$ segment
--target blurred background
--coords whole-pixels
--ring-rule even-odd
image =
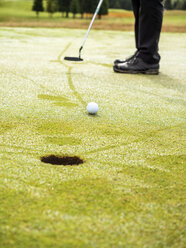
[[[83,29],[87,27],[98,3],[98,0],[22,0],[0,0],[0,26],[15,27],[48,27],[81,28]],[[117,30],[133,30],[134,19],[132,9],[131,0],[104,0],[103,4],[96,22],[95,22],[93,27],[94,29]],[[163,27],[163,31],[170,32],[186,32],[186,0],[164,0],[165,10],[165,14]]]

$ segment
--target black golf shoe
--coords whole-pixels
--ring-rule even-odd
[[[128,62],[132,59],[137,56],[138,53],[138,49],[133,55],[129,57],[124,60],[120,60],[118,59],[114,61],[114,65],[116,65],[120,63],[123,63]]]
[[[135,57],[134,58],[127,62],[116,64],[113,66],[113,70],[118,73],[122,73],[137,74],[141,74],[158,75],[159,73],[159,63],[157,64],[148,64],[144,62],[141,58]]]

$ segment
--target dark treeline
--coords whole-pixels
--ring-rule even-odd
[[[85,13],[88,14],[93,14],[95,11],[98,4],[99,0],[47,0],[46,3],[46,8],[45,10],[52,16],[53,13],[57,12],[61,12],[62,16],[67,18],[69,17],[69,13],[72,13],[74,18],[77,16],[75,15],[79,13],[81,14],[81,18],[83,18]],[[43,12],[44,11],[43,0],[34,0],[32,10],[35,11],[37,16],[39,15],[39,12]],[[108,0],[104,0],[98,15],[100,19],[102,15],[107,15],[108,13],[109,6],[109,2]]]
[[[131,1],[133,0],[109,0],[109,8],[121,9],[132,10],[132,5]]]
[[[186,10],[186,0],[166,0],[164,1],[165,9],[170,10],[175,9],[182,10]]]
[[[46,0],[46,6],[45,10],[52,15],[53,13],[57,12],[61,12],[63,17],[69,17],[69,13],[72,13],[74,18],[75,18],[77,13],[81,13],[81,18],[83,18],[85,13],[92,14],[95,10],[99,0]],[[100,19],[102,15],[107,15],[108,13],[108,9],[111,8],[116,8],[121,9],[132,10],[132,5],[131,0],[104,0],[101,8],[99,13],[99,17]],[[165,9],[171,10],[172,9],[181,9],[186,10],[186,0],[164,0]],[[32,10],[35,11],[38,17],[39,13],[44,11],[43,0],[34,0]]]
[[[132,9],[132,0],[109,0],[109,8],[114,8],[130,10]],[[169,9],[167,10],[174,9],[179,9],[186,10],[186,0],[164,0],[165,9]]]

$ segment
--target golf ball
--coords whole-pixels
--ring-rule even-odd
[[[87,106],[87,110],[89,114],[94,115],[97,113],[99,108],[97,103],[93,102],[90,102]]]

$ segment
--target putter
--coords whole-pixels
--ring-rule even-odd
[[[103,0],[100,0],[97,7],[91,22],[89,26],[88,30],[85,36],[81,46],[79,50],[79,57],[65,57],[64,60],[73,61],[83,61],[83,59],[81,57],[81,52],[88,37],[89,33],[91,29],[95,19],[99,11],[102,4]]]

